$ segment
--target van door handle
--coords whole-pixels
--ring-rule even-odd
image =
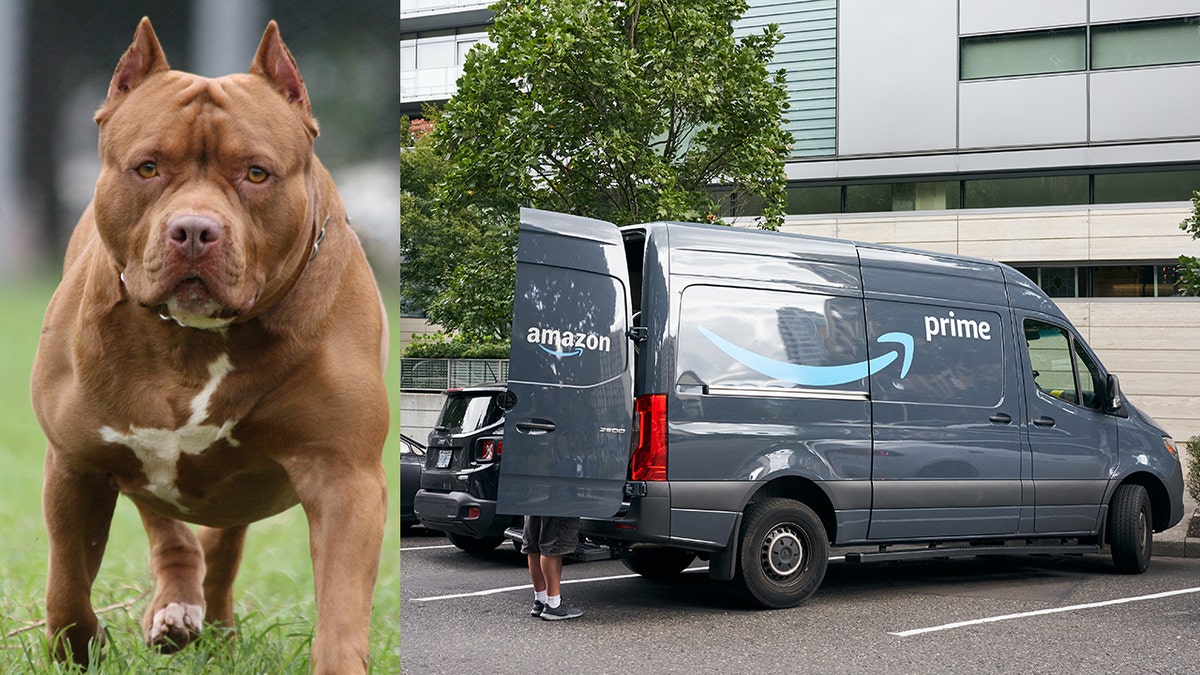
[[[1005,413],[999,413],[988,417],[989,421],[999,424],[1010,424],[1013,418],[1009,415]]]
[[[1053,427],[1056,425],[1056,421],[1050,417],[1042,416],[1032,420],[1034,425],[1038,426],[1047,427]]]
[[[541,420],[529,420],[516,423],[515,427],[519,431],[533,435],[538,435],[551,432],[556,429],[556,425],[552,422]]]

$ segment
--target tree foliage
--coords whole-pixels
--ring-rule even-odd
[[[470,340],[481,342],[507,339],[512,303],[515,245],[515,214],[503,218],[489,209],[469,205],[455,206],[439,201],[438,192],[449,171],[448,161],[434,149],[434,132],[415,137],[403,123],[401,159],[401,298],[406,307],[423,311],[429,320]]]
[[[1179,283],[1188,295],[1200,296],[1200,258],[1180,255],[1178,268],[1179,277]],[[1190,234],[1195,239],[1200,239],[1200,192],[1193,191],[1192,202],[1192,214],[1180,224],[1180,228]]]
[[[523,205],[605,219],[619,225],[663,219],[696,221],[715,220],[721,207],[710,188],[716,183],[732,187],[724,212],[761,212],[760,225],[774,229],[782,222],[785,201],[783,161],[791,139],[782,128],[782,112],[786,105],[783,71],[769,72],[767,66],[782,35],[774,25],[759,33],[735,37],[732,25],[747,9],[744,0],[503,0],[492,6],[496,21],[489,32],[490,44],[477,45],[467,58],[457,94],[446,104],[438,123],[436,146],[450,159],[443,197],[450,203],[480,205],[510,214]]]

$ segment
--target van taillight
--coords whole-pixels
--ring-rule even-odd
[[[498,439],[483,439],[479,441],[477,457],[478,461],[491,461],[498,460],[502,453],[502,449],[503,441]]]
[[[639,397],[635,403],[633,449],[630,474],[631,480],[640,481],[665,481],[667,477],[667,417],[666,413],[667,399],[666,394],[653,394]]]

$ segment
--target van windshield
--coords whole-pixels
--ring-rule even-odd
[[[496,403],[495,395],[491,392],[480,392],[475,394],[467,393],[449,395],[443,408],[438,424],[439,428],[444,428],[451,434],[469,433],[492,425],[502,420],[503,412]]]

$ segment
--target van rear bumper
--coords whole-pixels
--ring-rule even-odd
[[[645,492],[640,496],[632,497],[625,501],[617,515],[609,519],[581,519],[580,534],[599,541],[670,544],[670,484],[666,482],[637,482],[638,492]]]
[[[419,521],[427,528],[454,534],[479,538],[502,536],[505,530],[514,519],[509,516],[497,516],[495,501],[479,499],[465,492],[437,492],[421,489],[415,494],[413,509]],[[467,518],[473,506],[480,510],[477,518]]]
[[[733,482],[690,483],[652,482],[635,483],[633,492],[639,495],[628,499],[616,517],[609,519],[581,519],[581,533],[594,540],[620,543],[665,545],[697,551],[715,552],[725,548],[731,544],[731,533],[736,532],[740,511],[719,508],[719,506],[738,504],[737,498],[746,488]],[[699,490],[707,493],[720,492],[722,498],[703,501],[718,508],[680,508],[680,501],[686,504],[695,500],[681,499],[681,494]]]

